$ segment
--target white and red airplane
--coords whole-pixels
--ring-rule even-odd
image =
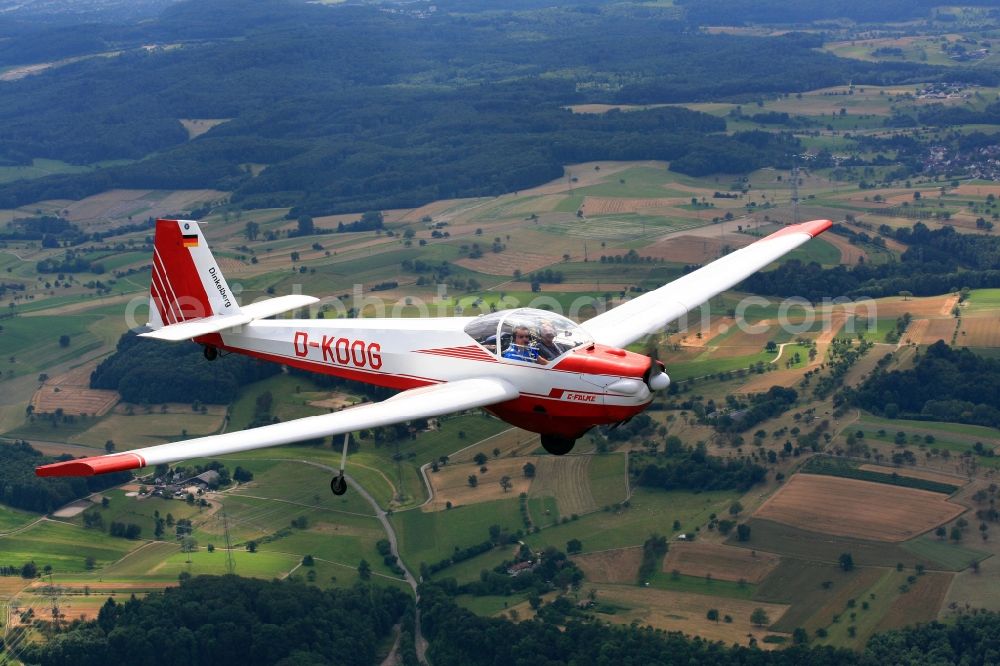
[[[212,457],[437,416],[473,408],[483,408],[511,424],[540,434],[544,449],[559,456],[572,450],[575,440],[594,426],[622,422],[642,412],[670,382],[660,361],[621,348],[651,334],[831,227],[831,220],[818,220],[789,226],[659,288],[579,324],[551,312],[525,308],[499,311],[474,317],[335,319],[268,319],[274,315],[313,304],[320,299],[299,295],[283,296],[244,306],[238,305],[196,221],[158,219],[155,234],[148,331],[143,336],[169,341],[192,340],[203,345],[206,358],[213,361],[221,350],[400,390],[400,394],[381,402],[257,428],[40,466],[38,476],[83,476],[127,470],[199,457]],[[338,495],[347,489],[342,470],[330,485]]]

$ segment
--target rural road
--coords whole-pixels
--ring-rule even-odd
[[[367,501],[371,504],[388,537],[392,553],[397,559],[399,565],[403,571],[406,581],[413,590],[416,605],[414,627],[414,638],[418,660],[424,665],[426,661],[426,654],[427,644],[422,635],[420,621],[418,582],[400,557],[396,533],[385,512],[368,492],[350,476],[345,475],[347,481],[353,490],[357,492]],[[300,460],[299,462],[329,471],[334,474],[340,473],[338,469],[323,464],[305,460]]]

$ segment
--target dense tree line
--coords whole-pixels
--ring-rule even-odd
[[[45,643],[28,647],[19,655],[25,663],[43,666],[72,663],[81,666],[95,666],[112,663],[213,665],[239,663],[244,665],[341,664],[348,666],[375,664],[375,650],[412,603],[400,589],[362,586],[325,591],[298,582],[258,580],[233,576],[217,577],[201,576],[147,597],[119,603],[110,598],[93,622],[74,622],[69,629]]]
[[[844,399],[867,410],[893,418],[902,417],[914,417],[1000,427],[1000,360],[981,357],[966,349],[953,349],[943,341],[938,341],[926,349],[912,370],[886,372],[879,368],[858,389],[845,391]]]
[[[789,154],[800,152],[794,139],[766,134],[724,135],[722,119],[677,108],[597,115],[574,114],[564,107],[581,102],[668,102],[778,93],[845,83],[893,83],[962,78],[964,69],[841,59],[815,49],[820,37],[804,35],[762,38],[689,32],[675,10],[650,7],[623,12],[601,7],[565,7],[511,14],[436,14],[423,20],[362,7],[324,7],[303,3],[262,3],[251,8],[236,0],[176,4],[158,20],[99,37],[102,43],[131,44],[155,32],[157,43],[183,31],[184,48],[162,51],[128,50],[120,57],[91,59],[7,84],[0,102],[0,163],[22,163],[43,156],[84,164],[114,158],[141,160],[132,164],[7,184],[0,188],[0,205],[11,207],[50,198],[78,198],[114,187],[190,188],[207,186],[235,191],[234,201],[245,207],[296,205],[292,215],[411,206],[439,198],[491,195],[524,188],[562,175],[562,164],[592,160],[670,159],[675,169],[693,175],[787,165]],[[232,118],[191,142],[177,118]],[[255,178],[240,164],[270,165]],[[580,72],[590,87],[563,72]],[[979,78],[997,76],[992,70],[976,70]]]
[[[35,474],[35,467],[49,463],[72,459],[72,455],[55,458],[47,457],[23,441],[11,442],[0,440],[0,501],[7,505],[25,510],[48,513],[72,501],[104,489],[126,482],[132,478],[131,473],[125,472],[89,477],[38,478]]]
[[[863,657],[871,663],[878,664],[892,663],[918,666],[934,664],[987,664],[997,660],[997,646],[1000,641],[1000,614],[983,612],[972,615],[960,615],[955,622],[946,624],[934,622],[907,629],[889,631],[872,636]]]
[[[632,454],[629,459],[631,476],[638,486],[668,490],[695,490],[699,491],[735,489],[744,492],[766,477],[766,469],[748,460],[725,460],[708,455],[704,445],[700,442],[696,447],[688,448],[681,446],[668,447],[668,451],[649,454]]]
[[[786,411],[796,403],[797,393],[794,389],[777,386],[773,386],[766,392],[751,394],[746,403],[737,405],[739,409],[734,413],[721,414],[715,421],[716,429],[722,432],[743,432],[770,418],[774,417]]]
[[[515,623],[504,619],[481,617],[457,606],[445,592],[433,585],[423,585],[421,589],[421,616],[424,635],[430,642],[428,657],[437,666],[493,666],[497,664],[593,664],[597,666],[616,666],[620,664],[756,664],[829,666],[856,663],[858,657],[852,652],[827,648],[810,649],[797,647],[771,652],[742,647],[729,648],[724,645],[640,626],[618,627],[587,620],[565,598],[541,608],[536,621]]]
[[[42,240],[47,236],[62,241],[66,241],[75,244],[84,240],[88,237],[74,224],[59,217],[42,215],[28,218],[14,218],[7,224],[5,229],[0,229],[0,240]]]
[[[171,402],[226,404],[234,400],[241,386],[280,373],[281,366],[234,354],[210,363],[204,360],[201,346],[193,343],[166,343],[139,337],[133,332],[127,332],[119,340],[115,353],[102,361],[91,375],[90,387],[117,390],[125,401],[143,404],[157,404]]]
[[[953,228],[947,226],[933,231],[918,221],[911,229],[903,228],[893,231],[887,227],[881,231],[908,245],[900,261],[876,265],[865,263],[851,267],[841,266],[826,269],[814,262],[805,263],[795,259],[784,262],[775,270],[758,272],[742,283],[742,287],[754,293],[786,297],[800,296],[815,302],[825,298],[850,297],[878,297],[896,295],[903,290],[919,296],[941,294],[960,287],[980,288],[1000,287],[1000,237],[957,233]]]
[[[102,666],[107,663],[208,664],[302,664],[337,663],[347,666],[375,663],[375,647],[386,638],[397,621],[412,633],[412,604],[404,593],[392,588],[364,587],[325,591],[293,581],[264,581],[228,576],[195,578],[177,587],[119,604],[110,598],[93,622],[74,622],[46,643],[30,645],[18,655],[26,664],[42,666],[71,663],[81,666]],[[681,666],[693,663],[734,664],[764,666],[875,666],[892,662],[917,666],[946,663],[991,663],[1000,634],[1000,615],[991,612],[959,616],[953,624],[932,623],[873,635],[863,652],[799,645],[773,651],[688,638],[678,632],[666,632],[639,625],[617,626],[593,621],[564,596],[540,607],[534,621],[514,622],[501,618],[481,617],[457,605],[444,585],[424,584],[420,589],[422,630],[429,643],[428,656],[436,666],[493,666],[497,664],[593,664],[597,666],[652,663]]]

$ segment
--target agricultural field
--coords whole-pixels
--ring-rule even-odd
[[[637,581],[639,567],[642,561],[642,549],[638,546],[601,551],[574,556],[573,561],[584,573],[588,583],[633,584]]]
[[[75,525],[51,520],[44,520],[24,530],[0,538],[0,562],[20,567],[24,563],[34,561],[38,567],[50,566],[57,572],[81,572],[87,570],[88,558],[93,558],[93,566],[105,566],[117,560],[140,545],[139,541],[110,537],[99,531],[84,529]]]
[[[813,530],[834,535],[886,541],[903,541],[928,531],[964,512],[964,507],[949,503],[945,495],[917,489],[892,487],[860,480],[804,474],[797,474],[754,513],[755,518],[784,523],[796,528]]]
[[[752,517],[747,523],[751,530],[750,539],[741,543],[731,536],[727,543],[735,546],[773,553],[786,558],[792,558],[820,564],[837,564],[840,554],[850,552],[856,565],[865,566],[892,567],[901,562],[909,568],[921,563],[934,567],[946,568],[947,564],[933,559],[914,555],[900,543],[867,540],[855,537],[844,537],[792,527],[785,524]]]
[[[427,512],[416,510],[402,511],[392,514],[391,521],[397,531],[401,555],[404,561],[416,571],[421,563],[432,564],[450,556],[456,548],[464,548],[479,544],[489,539],[489,526],[498,525],[511,533],[523,527],[516,497],[457,507],[450,510]]]
[[[455,507],[513,497],[526,493],[536,482],[523,474],[524,466],[529,463],[541,467],[539,459],[534,457],[518,458],[493,459],[483,465],[488,471],[483,473],[480,466],[474,463],[452,463],[428,474],[432,487],[433,499],[420,507],[424,511],[434,511],[445,510],[446,506]],[[511,485],[506,489],[499,483],[504,476],[508,478]],[[468,481],[471,476],[476,476],[477,484],[474,488]]]
[[[709,576],[713,579],[735,582],[761,583],[779,564],[782,559],[770,553],[751,551],[718,544],[706,543],[688,543],[680,542],[672,544],[667,556],[664,560],[662,570],[669,573],[675,570],[686,576],[699,577]]]
[[[797,627],[803,627],[811,632],[830,623],[832,616],[840,611],[847,603],[848,599],[856,598],[882,576],[882,570],[871,568],[858,568],[848,572],[842,571],[837,565],[787,558],[757,588],[754,600],[789,604],[790,608],[772,628],[779,631],[791,631]]]
[[[627,507],[599,511],[582,516],[577,520],[570,520],[526,537],[525,541],[534,547],[551,544],[562,548],[571,539],[580,539],[584,553],[640,545],[652,534],[673,535],[673,521],[679,521],[682,531],[706,523],[709,515],[720,510],[736,497],[735,492],[721,491],[695,493],[680,491],[658,491],[639,488],[634,490]]]
[[[633,586],[601,584],[596,586],[597,594],[597,617],[608,622],[626,624],[636,621],[667,631],[678,631],[728,643],[746,644],[748,635],[753,635],[763,648],[770,644],[761,642],[763,636],[773,632],[768,629],[753,626],[750,622],[750,616],[754,609],[763,608],[772,622],[777,621],[787,609],[785,605],[737,599],[709,597],[705,595],[654,589],[643,589]],[[719,610],[720,622],[715,622],[705,619],[710,608]],[[728,615],[732,622],[720,621]]]

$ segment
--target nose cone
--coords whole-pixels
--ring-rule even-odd
[[[659,372],[650,377],[648,384],[651,391],[661,391],[667,389],[671,382],[669,376],[663,372]]]

